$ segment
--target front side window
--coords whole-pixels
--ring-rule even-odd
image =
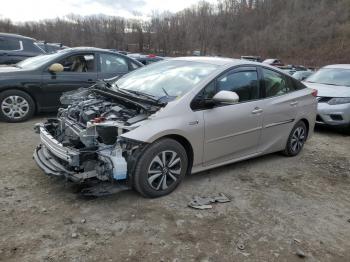
[[[101,72],[104,73],[127,73],[128,71],[128,65],[127,61],[123,58],[115,55],[107,54],[100,54],[100,58]]]
[[[12,51],[17,50],[21,50],[21,42],[19,40],[13,39],[8,39],[0,38],[0,50]]]
[[[262,69],[263,73],[263,78],[265,89],[265,96],[268,97],[272,97],[282,95],[287,93],[288,89],[286,79],[283,75],[279,73],[268,69],[264,68]]]
[[[229,72],[219,77],[217,81],[217,91],[221,91],[223,90],[227,91],[236,92],[239,97],[239,102],[244,102],[257,99],[259,98],[259,94],[258,79],[257,71],[242,71],[240,72]]]
[[[59,63],[63,65],[64,68],[64,72],[72,72],[81,73],[94,72],[95,70],[95,56],[92,54],[80,54],[76,55],[73,55],[65,58],[59,62]]]

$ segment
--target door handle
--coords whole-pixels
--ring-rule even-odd
[[[299,102],[298,101],[294,101],[290,103],[291,106],[295,106],[298,105]]]
[[[90,83],[95,83],[95,81],[91,79],[89,79],[85,82]]]
[[[257,107],[250,113],[255,114],[262,113],[263,111],[264,110],[258,107]]]

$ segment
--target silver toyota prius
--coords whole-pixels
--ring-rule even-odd
[[[270,153],[280,151],[289,156],[295,156],[301,151],[307,139],[312,135],[316,117],[317,103],[316,99],[317,91],[309,88],[278,69],[264,64],[226,58],[193,57],[171,59],[144,67],[122,77],[99,82],[87,89],[82,89],[64,94],[61,98],[61,103],[67,106],[59,110],[58,117],[36,125],[35,129],[40,135],[40,143],[34,153],[34,158],[40,168],[48,175],[62,176],[74,182],[98,181],[116,186],[121,185],[135,189],[142,195],[148,197],[158,197],[171,193],[180,183],[186,174],[194,173]]]

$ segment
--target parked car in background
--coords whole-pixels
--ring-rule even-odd
[[[128,55],[132,53],[128,51],[118,50],[117,52],[124,55]]]
[[[65,46],[61,43],[49,43],[45,41],[40,41],[36,44],[47,53],[50,53],[67,48],[69,47]]]
[[[241,56],[242,61],[243,60],[246,60],[256,62],[262,62],[262,60],[260,56]]]
[[[164,58],[159,56],[157,56],[153,54],[146,55],[135,53],[137,54],[130,53],[132,54],[128,54],[128,56],[133,58],[145,65],[146,65],[163,60],[164,60]]]
[[[68,108],[60,110],[58,117],[36,126],[36,130],[40,133],[40,144],[34,152],[34,158],[39,167],[48,175],[61,176],[79,183],[90,179],[101,182],[108,181],[116,186],[121,185],[136,189],[141,195],[148,197],[159,197],[170,193],[180,184],[186,174],[194,173],[265,154],[280,151],[289,156],[294,156],[300,153],[306,140],[313,132],[317,109],[316,92],[276,68],[256,63],[234,59],[207,57],[185,57],[166,60],[142,68],[120,78],[111,84],[93,86],[88,90],[71,93],[72,99]]]
[[[45,53],[45,51],[39,47],[35,39],[19,35],[13,34],[4,33],[0,33],[0,64],[14,64],[30,57],[36,56]]]
[[[316,122],[319,124],[323,124],[333,126],[350,128],[350,65],[348,64],[333,65],[325,66],[305,80],[305,85],[318,90],[318,112]]]
[[[307,71],[297,71],[292,74],[293,77],[298,80],[301,81],[305,80],[305,79],[314,73],[314,72],[310,70],[305,70]]]
[[[12,66],[0,67],[0,118],[9,122],[18,122],[23,121],[29,118],[36,112],[57,110],[60,105],[59,99],[63,92],[93,85],[99,79],[105,79],[123,75],[144,65],[129,57],[102,49],[94,48],[81,47],[61,50],[55,53],[41,55],[27,59]]]
[[[263,63],[267,64],[269,65],[278,67],[280,66],[284,66],[284,64],[281,60],[277,59],[267,59],[262,62]]]

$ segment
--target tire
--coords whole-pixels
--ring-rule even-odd
[[[290,134],[285,148],[283,152],[284,155],[289,156],[295,156],[299,154],[303,148],[304,145],[306,141],[308,135],[308,131],[306,126],[304,122],[303,121],[299,121],[293,128]]]
[[[26,93],[22,91],[18,90],[7,90],[0,93],[0,118],[5,121],[13,123],[18,122],[22,122],[27,120],[32,117],[35,111],[35,104],[32,98]]]
[[[175,190],[177,186],[181,183],[187,171],[188,164],[188,160],[186,152],[183,146],[175,140],[166,138],[156,141],[145,148],[137,162],[134,170],[133,185],[134,187],[142,196],[152,198],[163,196],[168,194]]]

